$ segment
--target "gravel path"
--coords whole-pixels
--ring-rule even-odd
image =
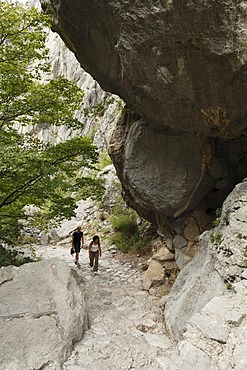
[[[63,366],[63,370],[117,370],[138,369],[157,370],[164,369],[166,360],[174,347],[172,342],[166,335],[165,327],[161,310],[158,304],[158,298],[150,295],[142,289],[142,280],[140,271],[129,263],[123,263],[108,252],[104,252],[100,261],[99,273],[95,275],[89,266],[88,251],[82,250],[80,257],[81,268],[77,270],[84,276],[87,306],[90,326],[79,343],[77,343],[71,356]],[[37,252],[45,258],[57,257],[66,261],[75,269],[73,259],[69,253],[69,249],[57,246],[52,248],[40,247]]]

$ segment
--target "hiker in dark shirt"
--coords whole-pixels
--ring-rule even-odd
[[[83,233],[80,226],[78,226],[75,231],[72,235],[72,247],[75,251],[75,263],[76,265],[80,265],[79,262],[79,255],[80,251],[83,246],[84,242],[84,238]]]

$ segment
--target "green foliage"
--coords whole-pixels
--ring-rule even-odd
[[[131,236],[127,236],[127,235],[121,232],[115,232],[110,238],[110,240],[111,244],[115,244],[119,250],[125,253],[126,253],[131,249],[133,249],[137,251],[138,253],[142,248],[142,246],[140,241],[138,235]]]
[[[221,217],[222,213],[222,208],[220,208],[216,209],[216,213],[215,211],[217,217]]]
[[[133,248],[137,251],[140,251],[142,248],[142,244],[139,237],[139,231],[136,219],[136,215],[134,211],[128,208],[123,209],[120,204],[115,207],[113,214],[110,219],[110,222],[115,232],[110,238],[110,242],[118,247],[121,251],[126,252]]]
[[[217,216],[215,220],[213,221],[213,225],[216,226],[218,226],[219,225],[222,213],[222,209],[220,208],[218,208],[215,213],[216,213],[216,217]]]
[[[129,236],[134,235],[138,233],[138,228],[135,218],[134,220],[134,216],[126,214],[127,215],[124,214],[117,216],[112,216],[110,220],[113,227],[115,231],[118,231],[125,234]]]
[[[67,141],[56,145],[41,142],[27,133],[20,133],[19,127],[34,125],[39,128],[44,127],[64,125],[71,128],[79,127],[80,123],[74,117],[74,112],[79,109],[83,98],[83,92],[73,83],[60,76],[52,78],[50,65],[48,61],[48,53],[45,46],[46,30],[49,24],[49,19],[34,8],[29,8],[16,2],[4,0],[0,2],[0,73],[1,77],[0,98],[0,239],[14,242],[23,224],[30,222],[34,224],[48,225],[50,221],[59,222],[63,219],[73,217],[76,204],[76,199],[75,195],[79,190],[84,198],[100,192],[103,185],[93,177],[82,175],[87,167],[87,173],[93,173],[98,157],[96,150],[89,139],[79,136]],[[39,210],[34,216],[27,215],[24,208],[27,204],[37,206]]]
[[[27,124],[56,125],[67,124],[75,127],[80,123],[73,116],[74,111],[79,108],[78,104],[83,98],[83,92],[77,87],[75,83],[70,82],[61,76],[57,76],[54,80],[51,75],[51,67],[48,61],[48,51],[45,45],[45,39],[47,35],[45,29],[49,24],[48,18],[34,8],[29,8],[17,3],[4,0],[0,4],[1,21],[0,32],[0,72],[1,78],[0,101],[0,125],[1,129],[12,128],[14,124],[19,123],[22,125]]]
[[[99,169],[103,169],[109,165],[112,164],[112,161],[109,155],[107,154],[109,153],[100,153]]]
[[[223,215],[222,218],[225,224],[228,224],[229,222],[229,213],[228,215],[227,213]]]
[[[220,222],[220,218],[218,217],[214,220],[213,220],[212,224],[216,227],[219,226]]]
[[[213,232],[213,230],[210,234],[210,238],[211,242],[215,244],[220,245],[222,241],[222,233],[220,232]]]
[[[228,283],[227,281],[226,286],[228,290],[232,290],[233,288],[232,284],[229,282]]]
[[[223,221],[223,223],[228,224],[229,219],[229,215],[227,213],[223,214],[222,212],[222,208],[218,208],[215,213],[216,213],[216,219],[212,222],[215,227],[219,226],[220,222]]]
[[[1,246],[0,247],[0,267],[11,265],[18,266],[20,266],[26,263],[33,262],[35,261],[28,257],[20,257],[16,251],[11,251],[7,250]]]
[[[105,96],[103,99],[102,103],[89,106],[91,107],[89,108],[84,108],[83,111],[85,117],[94,117],[94,118],[98,116],[100,117],[103,116],[108,107],[115,102],[115,99],[111,96]]]

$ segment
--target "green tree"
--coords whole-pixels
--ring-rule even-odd
[[[10,240],[16,237],[23,223],[28,221],[36,222],[34,218],[29,216],[25,210],[26,205],[36,205],[39,209],[35,217],[41,222],[43,227],[52,221],[58,222],[65,218],[73,216],[76,205],[75,200],[71,195],[83,187],[84,197],[101,192],[101,186],[95,178],[82,176],[86,168],[91,169],[98,159],[96,149],[92,144],[89,139],[79,136],[57,145],[41,142],[32,135],[29,130],[22,130],[28,133],[21,133],[20,128],[27,126],[44,127],[64,125],[73,128],[82,126],[74,116],[74,112],[79,108],[83,98],[83,92],[73,83],[61,76],[53,77],[48,59],[48,52],[45,46],[45,41],[49,24],[49,18],[34,8],[29,8],[16,2],[4,0],[0,2],[0,101],[0,240]]]

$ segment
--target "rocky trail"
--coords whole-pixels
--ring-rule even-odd
[[[55,257],[64,260],[73,268],[77,269],[84,278],[89,326],[81,341],[75,344],[73,353],[63,366],[63,370],[119,370],[136,369],[159,370],[164,368],[165,361],[174,347],[167,335],[161,309],[159,305],[159,298],[142,289],[142,274],[138,267],[129,262],[120,261],[115,255],[107,251],[103,251],[98,274],[94,274],[89,266],[88,251],[82,250],[80,256],[81,268],[74,266],[74,259],[69,253],[69,249],[58,245],[53,247],[39,247],[36,253],[46,259]]]

